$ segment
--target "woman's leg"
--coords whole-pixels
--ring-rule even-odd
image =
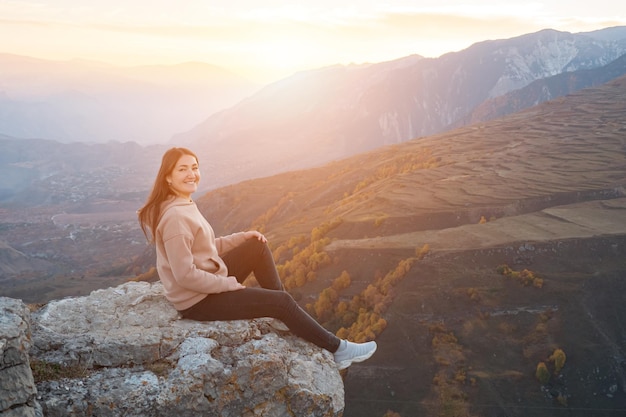
[[[262,288],[245,288],[245,289],[215,294],[210,294],[200,302],[188,309],[181,312],[184,318],[202,321],[233,320],[238,320],[268,317],[280,319],[294,334],[331,352],[336,352],[340,344],[340,339],[325,329],[304,311],[286,291],[274,290]]]
[[[278,290],[283,290],[284,288],[277,272],[273,256],[267,244],[262,242],[257,239],[250,239],[237,247],[226,253],[222,258],[227,266],[229,275],[236,277],[239,282],[242,282],[253,272],[258,283],[263,288]]]
[[[376,342],[370,342],[359,344],[341,340],[325,329],[303,310],[284,289],[277,272],[271,252],[266,244],[256,239],[251,239],[222,256],[228,268],[230,276],[235,276],[239,282],[243,282],[253,271],[261,288],[249,288],[217,294],[209,294],[206,298],[182,313],[185,318],[205,321],[250,319],[262,317],[271,317],[279,319],[296,335],[333,353],[339,369],[344,369],[354,363],[368,359],[376,350]]]
[[[250,239],[225,254],[222,258],[227,266],[229,275],[236,277],[239,282],[243,282],[252,272],[262,288],[247,288],[240,290],[216,294],[210,294],[203,300],[182,313],[185,318],[205,321],[250,319],[264,317],[272,317],[280,320],[296,335],[332,352],[336,352],[341,340],[320,325],[297,304],[290,294],[285,291],[276,269],[272,254],[267,244],[255,239]]]

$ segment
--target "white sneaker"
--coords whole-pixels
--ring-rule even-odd
[[[338,365],[338,369],[342,370],[348,367],[353,363],[361,362],[366,360],[374,354],[377,348],[376,342],[372,341],[364,343],[355,343],[344,340],[342,340],[339,348],[334,354],[335,361]]]

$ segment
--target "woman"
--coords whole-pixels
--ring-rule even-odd
[[[222,237],[215,237],[213,229],[199,211],[191,196],[197,189],[200,178],[199,163],[196,155],[186,148],[172,148],[165,153],[150,196],[138,215],[143,232],[156,245],[157,269],[167,298],[184,318],[203,321],[252,319],[262,317],[270,317],[281,320],[291,332],[333,353],[339,369],[345,369],[353,363],[363,361],[372,356],[377,347],[376,342],[354,343],[340,339],[325,329],[306,313],[284,289],[277,273],[273,258],[264,236],[256,231],[241,232]],[[253,272],[261,288],[247,288],[241,283]]]

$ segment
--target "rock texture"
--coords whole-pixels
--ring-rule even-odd
[[[28,352],[30,347],[30,312],[24,304],[17,300],[4,297],[0,297],[0,415],[4,417],[35,416],[38,410],[38,405],[35,399],[36,389],[31,371]]]
[[[205,415],[236,416],[341,416],[344,408],[343,382],[330,353],[288,333],[279,334],[271,325],[270,319],[205,323],[183,320],[162,295],[162,287],[159,283],[133,282],[116,287],[92,292],[89,296],[53,301],[32,314],[32,337],[31,358],[41,364],[54,364],[57,370],[71,370],[79,376],[39,382],[37,398],[45,416],[192,416]]]

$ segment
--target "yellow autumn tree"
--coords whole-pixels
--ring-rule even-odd
[[[557,374],[561,371],[564,366],[566,361],[566,357],[565,352],[561,349],[556,349],[553,353],[549,358],[549,360],[553,361],[555,366],[555,374]]]
[[[351,278],[348,272],[344,270],[333,282],[332,287],[336,291],[340,291],[350,286],[351,282]]]
[[[550,379],[550,373],[545,363],[541,362],[537,364],[535,375],[538,380],[543,384],[546,384]]]

